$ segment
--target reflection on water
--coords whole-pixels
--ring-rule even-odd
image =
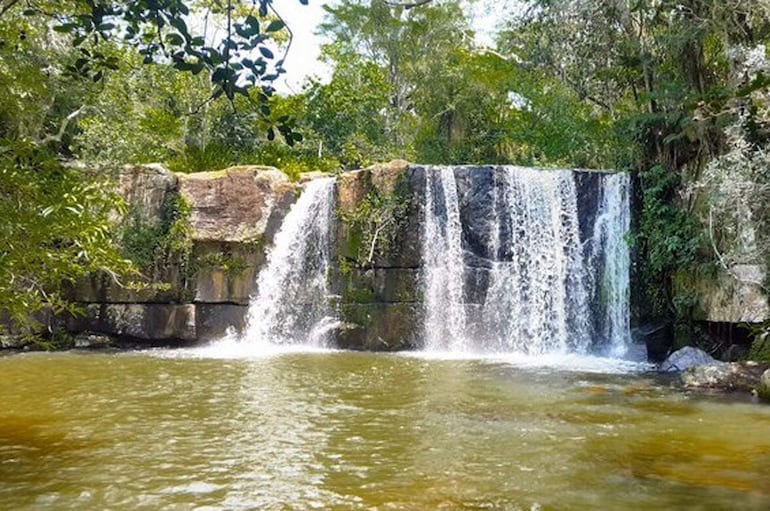
[[[212,358],[175,353],[28,355],[0,358],[0,509],[376,509],[380,510],[555,509],[770,509],[770,409],[760,406],[684,395],[642,373],[611,374],[597,372],[593,362],[577,372],[513,360],[443,359],[326,352],[284,354],[252,359]]]

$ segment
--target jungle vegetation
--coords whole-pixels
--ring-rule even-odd
[[[95,270],[119,277],[133,268],[114,245],[110,219],[120,204],[109,192],[110,168],[156,160],[179,172],[214,170],[234,164],[271,164],[294,176],[305,170],[340,171],[395,158],[426,163],[491,163],[629,170],[634,177],[639,223],[629,241],[638,255],[635,271],[645,284],[641,313],[651,317],[683,314],[688,306],[674,290],[675,275],[700,263],[729,269],[748,260],[770,259],[770,242],[758,234],[748,239],[740,224],[747,215],[764,226],[770,189],[770,59],[770,3],[766,0],[524,0],[513,4],[500,21],[494,46],[479,45],[467,13],[468,0],[339,0],[326,6],[326,17],[319,29],[326,42],[321,52],[330,78],[309,78],[297,94],[277,94],[273,85],[282,72],[292,33],[267,0],[65,0],[1,0],[0,5],[0,245],[0,308],[20,321],[46,306],[69,308],[60,291],[63,284]]]

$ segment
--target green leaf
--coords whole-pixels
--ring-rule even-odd
[[[184,38],[180,35],[176,33],[171,33],[166,36],[166,40],[168,44],[178,46],[180,46],[184,44]]]
[[[70,23],[64,23],[66,24],[56,25],[53,27],[54,31],[61,33],[68,33],[72,32],[76,27],[77,29],[77,25]]]
[[[285,23],[281,20],[273,20],[268,26],[266,30],[267,33],[279,31],[285,27]]]

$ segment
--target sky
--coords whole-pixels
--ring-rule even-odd
[[[276,89],[281,93],[287,94],[301,91],[302,84],[306,77],[315,75],[322,79],[328,78],[328,69],[318,59],[323,39],[316,34],[317,28],[321,22],[325,13],[323,6],[334,2],[318,0],[310,0],[307,6],[302,6],[298,0],[281,0],[273,3],[274,8],[284,19],[294,34],[291,48],[285,62],[286,74],[282,76],[276,84]],[[476,0],[469,9],[468,16],[477,35],[477,43],[491,46],[497,22],[513,9],[521,9],[519,0]]]
[[[327,1],[310,0],[307,6],[302,6],[298,0],[284,0],[273,3],[274,8],[284,19],[294,34],[291,48],[283,65],[287,71],[275,85],[279,92],[286,93],[300,92],[302,83],[306,77],[315,75],[324,78],[326,74],[324,65],[318,60],[322,38],[315,33],[318,26],[321,22],[325,12],[321,6],[331,3]]]

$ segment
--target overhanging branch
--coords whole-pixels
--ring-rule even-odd
[[[383,0],[385,4],[396,7],[402,7],[406,9],[409,9],[427,4],[434,0],[417,0],[410,2],[399,2],[393,1]]]
[[[1,5],[0,6],[0,17],[1,17],[9,10],[21,0],[10,0],[10,1]]]

